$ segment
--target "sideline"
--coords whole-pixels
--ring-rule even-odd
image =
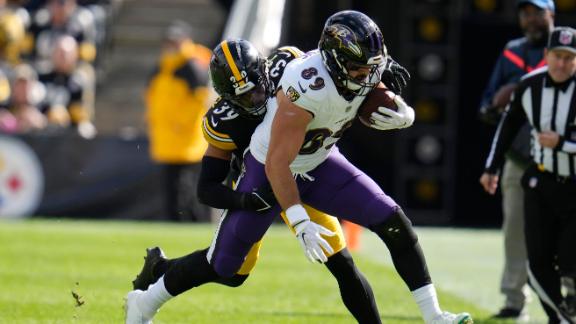
[[[495,312],[500,308],[503,302],[503,297],[499,292],[500,272],[502,268],[503,260],[502,234],[500,230],[490,229],[430,228],[418,227],[416,230],[427,258],[428,266],[436,286],[448,292],[455,294],[480,307]],[[382,253],[378,238],[370,232],[363,232],[361,249],[357,253],[370,259],[388,265],[392,265],[389,253]],[[532,300],[527,307],[530,317],[529,323],[546,323],[546,317],[535,295],[532,293]]]

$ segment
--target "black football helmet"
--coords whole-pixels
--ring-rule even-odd
[[[378,84],[387,59],[387,53],[382,34],[378,26],[366,15],[357,11],[347,10],[336,13],[327,19],[319,43],[319,48],[325,65],[337,86],[350,90],[357,95],[365,95]]]
[[[238,113],[246,117],[256,118],[264,115],[266,111],[266,104],[268,99],[272,94],[273,89],[268,78],[266,60],[256,49],[250,42],[242,39],[232,39],[222,41],[213,51],[210,63],[210,75],[214,89],[222,98],[229,101],[236,106]]]

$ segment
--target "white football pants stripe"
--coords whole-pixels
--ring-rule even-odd
[[[540,298],[544,302],[556,312],[558,316],[561,320],[561,324],[569,324],[570,322],[562,316],[558,309],[558,307],[550,298],[539,283],[536,278],[532,272],[530,268],[529,263],[527,263],[528,271],[528,276],[533,289],[537,292],[536,293]]]

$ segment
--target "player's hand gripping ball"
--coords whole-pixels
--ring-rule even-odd
[[[366,126],[380,130],[398,129],[408,127],[411,125],[414,119],[414,112],[412,108],[407,105],[401,97],[388,89],[381,83],[377,87],[370,92],[362,104],[359,109],[359,119]]]
[[[359,118],[361,122],[365,125],[370,127],[372,123],[371,118],[372,113],[376,112],[379,107],[385,107],[397,111],[398,107],[394,101],[395,93],[388,89],[380,82],[379,85],[370,92],[367,96],[364,101],[361,105],[359,109]]]

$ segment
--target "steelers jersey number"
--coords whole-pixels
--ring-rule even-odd
[[[235,118],[239,116],[237,112],[226,102],[222,102],[224,103],[219,106],[214,106],[211,110],[212,115],[216,115],[218,120],[230,120]]]
[[[272,83],[274,84],[274,88],[277,89],[279,85],[280,80],[288,63],[294,59],[302,54],[300,50],[294,47],[282,47],[274,53],[270,55],[268,60],[269,68],[269,76]]]

